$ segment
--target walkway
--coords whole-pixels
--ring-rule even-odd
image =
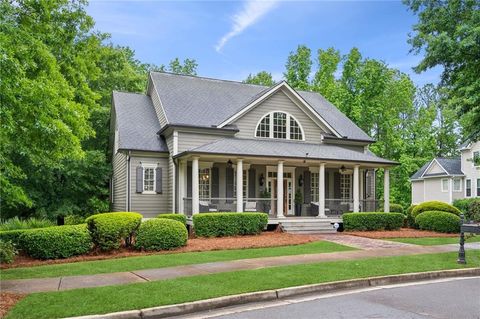
[[[458,245],[424,246],[396,243],[343,235],[320,235],[327,240],[365,249],[353,251],[271,257],[247,259],[199,264],[124,272],[91,275],[71,276],[51,278],[6,280],[0,282],[2,291],[24,293],[51,291],[60,291],[79,288],[85,288],[163,280],[181,277],[243,270],[247,270],[278,266],[317,263],[332,261],[347,260],[380,257],[449,252],[458,250]],[[470,249],[480,249],[480,243],[475,243],[471,247],[465,246]]]

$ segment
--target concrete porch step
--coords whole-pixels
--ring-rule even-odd
[[[279,223],[284,231],[290,233],[304,234],[325,233],[334,233],[337,231],[333,227],[331,220],[321,219],[305,219],[291,219],[279,222]]]

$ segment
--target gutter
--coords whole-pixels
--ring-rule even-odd
[[[224,132],[235,133],[239,132],[239,128],[221,128],[214,126],[201,126],[185,124],[168,124],[163,127],[156,134],[161,135],[166,131],[171,128],[172,129],[190,129],[209,130],[219,132]]]
[[[127,158],[127,205],[126,209],[128,213],[131,209],[131,166],[131,151],[128,151]]]

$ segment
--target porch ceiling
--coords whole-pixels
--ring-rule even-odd
[[[321,144],[314,144],[273,140],[226,138],[183,152],[175,156],[175,158],[189,159],[194,156],[198,156],[206,160],[218,162],[225,162],[229,159],[233,160],[239,158],[247,160],[253,164],[276,164],[280,160],[284,160],[286,165],[289,164],[299,166],[310,166],[316,163],[324,162],[333,167],[348,166],[358,164],[364,167],[378,168],[379,167],[391,167],[399,163],[378,157],[368,150],[365,152],[360,152],[343,145]]]

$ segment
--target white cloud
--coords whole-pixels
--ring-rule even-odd
[[[276,5],[278,1],[263,1],[247,0],[244,4],[243,8],[232,17],[232,22],[233,22],[231,31],[224,35],[219,41],[215,47],[216,51],[220,52],[226,43],[232,38],[242,33],[245,29],[254,24],[263,16],[273,9]]]

